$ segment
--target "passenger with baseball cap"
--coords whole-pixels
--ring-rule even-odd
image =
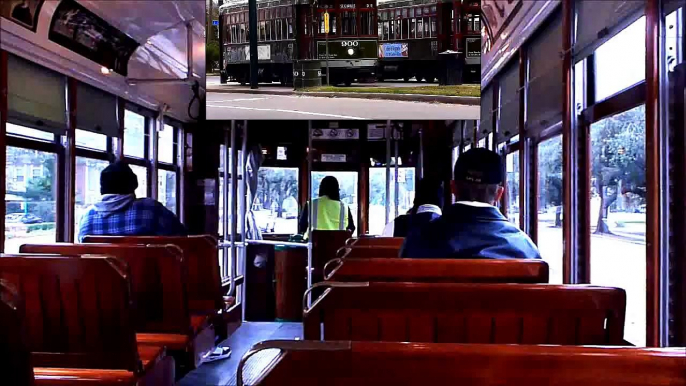
[[[112,236],[182,236],[187,234],[186,229],[180,222],[174,213],[169,210],[156,200],[148,198],[136,198],[135,191],[138,186],[137,177],[126,163],[119,161],[109,165],[101,172],[100,181],[102,197],[101,201],[88,208],[82,217],[79,226],[78,241],[82,242],[85,236],[107,235]]]
[[[445,209],[441,217],[424,226],[410,230],[401,251],[400,257],[419,258],[481,258],[498,259],[521,258],[541,258],[537,247],[527,235],[506,219],[494,205],[500,200],[504,190],[502,185],[504,177],[504,169],[501,157],[495,152],[482,148],[473,148],[461,155],[455,164],[453,181],[451,187],[456,200],[455,204]]]

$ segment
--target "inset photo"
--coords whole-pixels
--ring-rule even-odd
[[[207,118],[213,119],[479,119],[482,37],[481,1],[365,0],[277,1],[255,0],[209,0],[207,47]]]

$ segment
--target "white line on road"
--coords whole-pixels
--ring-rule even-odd
[[[229,100],[213,100],[209,102],[216,103],[237,102],[244,101],[248,101],[265,100],[270,99],[267,97],[256,97],[252,98],[241,98]]]
[[[344,119],[363,120],[368,119],[368,118],[349,116],[332,114],[309,112],[293,110],[277,109],[255,108],[250,107],[228,106],[224,106],[207,104],[206,107],[223,108],[245,110],[258,111],[277,112],[297,114],[310,115],[327,117]]]

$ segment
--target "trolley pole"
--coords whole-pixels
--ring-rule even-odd
[[[258,55],[257,38],[258,40],[257,31],[257,7],[256,0],[249,0],[249,37],[250,67],[250,89],[258,89]]]

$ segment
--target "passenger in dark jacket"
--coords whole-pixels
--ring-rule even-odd
[[[530,258],[541,259],[540,254],[536,246],[528,236],[505,218],[494,205],[500,200],[504,190],[502,185],[504,174],[502,159],[497,153],[483,148],[476,148],[468,151],[460,156],[455,165],[452,190],[457,202],[444,210],[442,217],[420,227],[413,227],[409,232],[401,251],[400,257],[421,258],[486,258],[493,259]]]
[[[440,217],[442,212],[443,202],[443,186],[441,181],[429,178],[424,178],[418,182],[415,196],[412,208],[405,214],[399,216],[387,224],[381,236],[388,237],[406,237],[409,229],[414,228],[419,228]]]

